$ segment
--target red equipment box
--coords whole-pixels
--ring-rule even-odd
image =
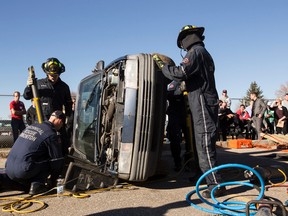
[[[228,148],[251,148],[253,147],[252,142],[252,140],[250,139],[231,139],[233,140],[229,140],[228,143]]]

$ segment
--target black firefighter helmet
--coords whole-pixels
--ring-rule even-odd
[[[42,67],[43,71],[47,74],[51,74],[50,75],[56,74],[60,75],[61,73],[65,72],[65,68],[64,64],[60,62],[57,58],[51,57],[52,58],[48,58],[42,65]]]
[[[179,33],[177,40],[177,45],[179,48],[183,48],[181,42],[187,35],[192,34],[194,33],[199,35],[200,38],[203,34],[205,29],[204,27],[198,27],[191,25],[187,25],[183,27],[182,28]]]

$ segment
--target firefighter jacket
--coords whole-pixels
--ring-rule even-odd
[[[70,90],[69,86],[59,78],[59,80],[54,84],[46,77],[47,78],[37,80],[38,94],[39,92],[40,101],[44,116],[48,120],[53,111],[60,110],[62,111],[64,106],[64,111],[66,116],[70,116],[72,111],[72,102]],[[27,100],[29,100],[33,98],[33,94],[31,86],[27,86],[24,90],[23,97]]]
[[[185,120],[186,114],[186,109],[184,96],[182,91],[180,88],[180,82],[173,81],[167,85],[167,99],[169,102],[167,110],[167,112],[166,112],[168,116],[174,116]]]
[[[196,147],[198,156],[200,169],[204,173],[217,165],[216,156],[216,147],[218,119],[218,111],[219,107],[218,102],[218,93],[217,93],[214,75],[214,63],[212,58],[209,53],[205,48],[203,42],[200,42],[193,45],[184,58],[180,66],[172,66],[166,63],[162,69],[163,74],[169,79],[177,81],[185,81],[188,94],[188,101],[192,116],[193,127]],[[208,187],[212,188],[220,182],[221,182],[221,176],[216,173],[212,173],[206,177],[205,177]]]
[[[32,104],[28,109],[26,115],[26,121],[28,125],[30,125],[37,122],[37,116],[36,109]]]
[[[45,121],[41,124],[33,124],[27,127],[19,136],[12,147],[6,161],[6,172],[9,178],[15,181],[21,182],[21,181],[25,180],[29,181],[29,179],[37,178],[37,175],[43,175],[47,177],[51,174],[51,179],[54,180],[58,177],[61,172],[63,168],[64,160],[62,150],[61,142],[54,127],[52,123],[48,121]]]
[[[162,70],[163,73],[168,79],[178,81],[185,81],[186,85],[186,89],[188,93],[189,106],[192,112],[193,110],[193,117],[195,121],[195,124],[199,126],[199,132],[202,133],[205,131],[211,132],[216,130],[218,118],[218,95],[215,83],[214,73],[215,69],[214,62],[210,54],[205,48],[203,43],[197,43],[189,50],[179,66],[173,66],[165,64]],[[207,121],[198,115],[203,112],[204,108],[212,119],[212,121]],[[198,125],[203,125],[203,120],[207,124],[202,127]]]

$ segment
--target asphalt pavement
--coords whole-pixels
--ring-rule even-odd
[[[196,194],[192,195],[191,202],[196,206],[192,206],[186,200],[187,194],[194,190],[196,182],[198,178],[191,182],[192,171],[184,169],[179,172],[174,171],[173,161],[170,152],[168,143],[164,143],[164,149],[161,160],[158,165],[158,171],[156,176],[143,183],[121,183],[118,188],[114,189],[97,190],[85,192],[90,197],[65,196],[60,198],[55,196],[55,191],[48,196],[34,197],[35,201],[29,209],[29,215],[33,216],[36,215],[47,216],[56,215],[77,216],[81,215],[98,216],[106,215],[113,216],[142,216],[146,215],[153,216],[185,216],[191,215],[195,216],[214,215],[213,207],[204,203],[200,200]],[[238,164],[253,167],[258,165],[263,166],[280,166],[284,169],[288,171],[287,156],[277,149],[268,147],[261,148],[257,147],[252,148],[232,149],[224,147],[217,148],[219,166],[226,164]],[[238,185],[234,187],[227,186],[228,194],[218,200],[221,202],[224,200],[232,202],[235,199],[245,203],[258,197],[259,192],[253,188]],[[271,199],[283,203],[287,201],[286,181],[282,181],[280,185],[276,185],[276,182],[272,182],[273,186],[265,191],[265,195]],[[243,181],[243,170],[235,168],[220,170],[225,181]],[[12,191],[8,192],[1,192],[0,199],[0,204],[11,202],[12,198],[27,197],[27,194],[23,194],[19,191]],[[4,167],[5,158],[1,153],[0,167]],[[44,208],[35,212],[32,211],[38,207],[45,203]],[[0,215],[11,216],[10,212],[1,212]],[[274,208],[278,215],[281,215],[281,209]],[[66,196],[71,192],[66,191]],[[210,199],[207,201],[214,203]],[[13,213],[14,216],[19,213]]]

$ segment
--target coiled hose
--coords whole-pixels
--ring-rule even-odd
[[[195,190],[189,192],[186,196],[186,201],[193,207],[199,210],[214,214],[221,214],[234,216],[245,216],[246,214],[245,212],[241,213],[240,210],[245,210],[247,202],[233,201],[225,201],[221,202],[216,199],[214,195],[215,190],[219,189],[219,188],[231,185],[238,185],[247,186],[253,188],[258,188],[259,194],[255,200],[259,200],[263,198],[265,189],[265,184],[263,179],[257,171],[250,167],[245,165],[239,164],[224,164],[226,165],[221,165],[214,168],[206,172],[198,179]],[[208,188],[207,186],[201,187],[199,186],[204,178],[211,173],[223,169],[227,168],[239,168],[251,171],[259,179],[260,187],[253,184],[248,181],[233,181],[229,182],[221,183],[212,189],[211,194],[211,198],[213,203],[205,199],[201,196],[200,191],[204,190]],[[192,195],[196,193],[201,200],[201,201],[213,207],[212,209],[201,207],[193,203],[191,200]],[[251,205],[250,210],[256,210],[255,205]],[[250,214],[253,216],[256,212]]]

